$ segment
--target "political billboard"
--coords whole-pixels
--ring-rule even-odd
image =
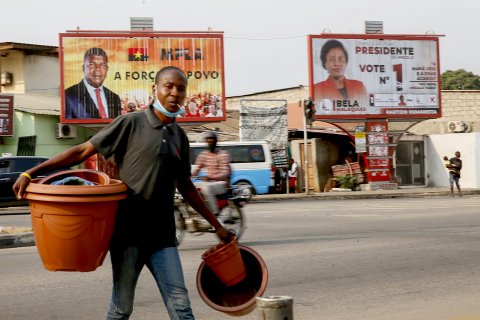
[[[436,118],[441,117],[440,75],[438,37],[432,36],[365,35],[322,34],[308,36],[309,52],[309,76],[310,94],[315,104],[315,119],[361,119],[374,118],[397,119]]]
[[[224,121],[226,117],[225,101],[223,32],[193,32],[189,33],[175,32],[164,33],[160,32],[108,32],[68,31],[59,35],[60,39],[61,85],[62,98],[61,119],[62,123],[92,124],[108,123],[118,116],[127,113],[147,109],[154,99],[153,88],[157,71],[166,66],[174,66],[182,69],[188,79],[187,95],[184,103],[181,107],[186,112],[176,118],[178,122],[213,122]]]
[[[14,102],[14,95],[0,94],[0,136],[13,136],[13,124]]]

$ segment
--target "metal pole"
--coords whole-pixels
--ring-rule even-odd
[[[309,194],[309,179],[308,160],[308,154],[307,135],[307,125],[306,116],[305,112],[303,112],[304,118],[303,116],[304,126],[304,154],[305,174],[305,193],[308,194]]]
[[[287,150],[285,149],[286,156],[287,160],[287,164],[286,181],[286,194],[289,194],[289,185],[290,183],[289,184],[290,179],[289,172],[290,171],[289,168],[290,164],[289,163],[290,159],[289,159]]]
[[[288,296],[269,296],[267,297],[257,297],[256,299],[258,320],[293,320],[293,298]]]

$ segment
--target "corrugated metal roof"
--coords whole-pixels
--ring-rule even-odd
[[[3,50],[19,50],[34,51],[50,53],[58,53],[58,48],[57,46],[53,46],[41,45],[24,43],[12,42],[0,42],[0,51]]]
[[[25,112],[36,114],[52,115],[59,116],[60,114],[60,97],[56,96],[29,95],[26,94],[14,94],[14,109]]]
[[[204,141],[203,134],[208,131],[213,130],[217,131],[219,141],[234,141],[239,140],[239,111],[227,111],[226,121],[222,122],[208,123],[204,123],[196,125],[186,125],[182,124],[182,126],[185,130],[191,142]]]

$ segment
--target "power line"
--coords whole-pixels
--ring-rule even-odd
[[[225,37],[225,39],[240,40],[260,41],[282,40],[292,39],[299,38],[303,38],[307,36],[305,35],[298,35],[300,36],[281,37],[263,38],[256,38],[238,37]]]

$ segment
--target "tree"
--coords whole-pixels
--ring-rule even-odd
[[[452,71],[454,70],[448,70],[441,74],[442,90],[480,90],[480,76],[474,74],[463,69]]]

